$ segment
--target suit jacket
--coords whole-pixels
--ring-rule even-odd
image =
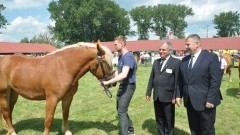
[[[180,62],[181,62],[180,60],[171,56],[170,56],[168,60],[163,68],[162,72],[159,67],[161,60],[162,59],[159,59],[155,60],[153,64],[151,73],[149,78],[148,85],[146,93],[146,96],[151,96],[152,90],[153,88],[153,99],[156,100],[159,98],[159,101],[162,102],[171,102],[174,97],[174,92],[177,86],[177,80]]]
[[[219,105],[221,102],[220,100],[222,99],[220,90],[221,80],[221,74],[220,63],[219,63],[217,55],[210,53],[206,51],[201,51],[194,65],[193,66],[191,71],[189,77],[188,77],[187,73],[189,61],[191,56],[189,55],[183,58],[180,67],[179,83],[178,88],[176,94],[177,97],[182,97],[183,95],[185,108],[187,106],[187,102],[190,101],[192,105],[195,110],[200,111],[204,110],[206,102],[212,103],[215,106]]]

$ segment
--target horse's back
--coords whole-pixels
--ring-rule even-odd
[[[26,62],[27,57],[20,55],[6,55],[8,56],[1,57],[0,60],[0,69],[1,75],[6,74],[8,74],[9,75],[13,69],[14,69],[19,66],[21,66],[24,62],[25,60]]]
[[[1,81],[0,85],[1,85],[0,87],[3,87],[3,84],[5,84],[7,80],[9,80],[10,75],[11,77],[12,69],[13,69],[17,66],[15,65],[18,65],[22,62],[19,61],[18,63],[17,60],[18,59],[23,56],[18,57],[20,56],[18,55],[8,55],[6,56],[0,57],[0,81],[1,79],[0,83]]]
[[[0,77],[1,85],[0,87],[6,87],[7,84],[8,88],[11,83],[12,85],[13,80],[19,81],[23,81],[22,80],[24,76],[26,77],[30,76],[30,74],[28,70],[31,66],[28,61],[37,61],[32,57],[31,57],[20,55],[6,55],[8,56],[1,57],[0,60]],[[35,65],[34,63],[31,65]]]

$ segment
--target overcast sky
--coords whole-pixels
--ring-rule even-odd
[[[47,25],[54,25],[54,23],[49,19],[50,15],[47,9],[48,7],[48,3],[52,0],[0,0],[0,3],[3,3],[6,8],[2,13],[5,17],[10,25],[7,26],[6,29],[0,29],[1,34],[0,35],[0,42],[19,42],[21,38],[27,37],[30,39],[34,36],[42,33],[48,33]],[[222,12],[234,11],[238,11],[240,14],[240,0],[114,0],[120,7],[124,8],[128,11],[137,6],[146,5],[169,4],[183,4],[193,9],[194,15],[185,19],[187,20],[188,26],[185,30],[185,34],[186,36],[192,33],[199,34],[202,38],[211,37],[216,34],[216,30],[214,29],[214,25],[212,21],[215,15],[217,15]],[[151,34],[149,39],[157,39],[157,37]],[[129,40],[137,40],[137,37],[128,37]],[[136,27],[132,24],[132,30],[136,30]]]

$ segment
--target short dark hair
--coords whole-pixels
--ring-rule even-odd
[[[193,34],[189,35],[186,39],[186,41],[190,38],[195,40],[196,41],[201,41],[201,39],[199,35],[197,34]]]
[[[114,41],[118,40],[116,41],[122,42],[125,46],[126,44],[126,37],[121,35],[120,35],[116,37],[115,36]]]

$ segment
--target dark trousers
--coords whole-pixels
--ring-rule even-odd
[[[160,135],[173,135],[174,130],[175,114],[175,105],[174,105],[170,102],[161,102],[157,99],[158,100],[154,100],[154,105],[155,115],[158,131]]]
[[[119,88],[117,95],[117,109],[119,118],[120,126],[120,131],[121,135],[128,135],[128,129],[133,128],[133,126],[131,120],[128,115],[128,107],[129,105],[136,88],[136,85],[134,84],[121,84],[120,83]]]
[[[221,69],[221,74],[223,77],[224,73],[224,69]]]
[[[215,135],[215,129],[214,125],[216,116],[216,108],[210,109],[205,108],[205,110],[201,111],[196,111],[192,106],[190,102],[190,100],[187,105],[187,111],[189,126],[191,131],[191,135]]]

